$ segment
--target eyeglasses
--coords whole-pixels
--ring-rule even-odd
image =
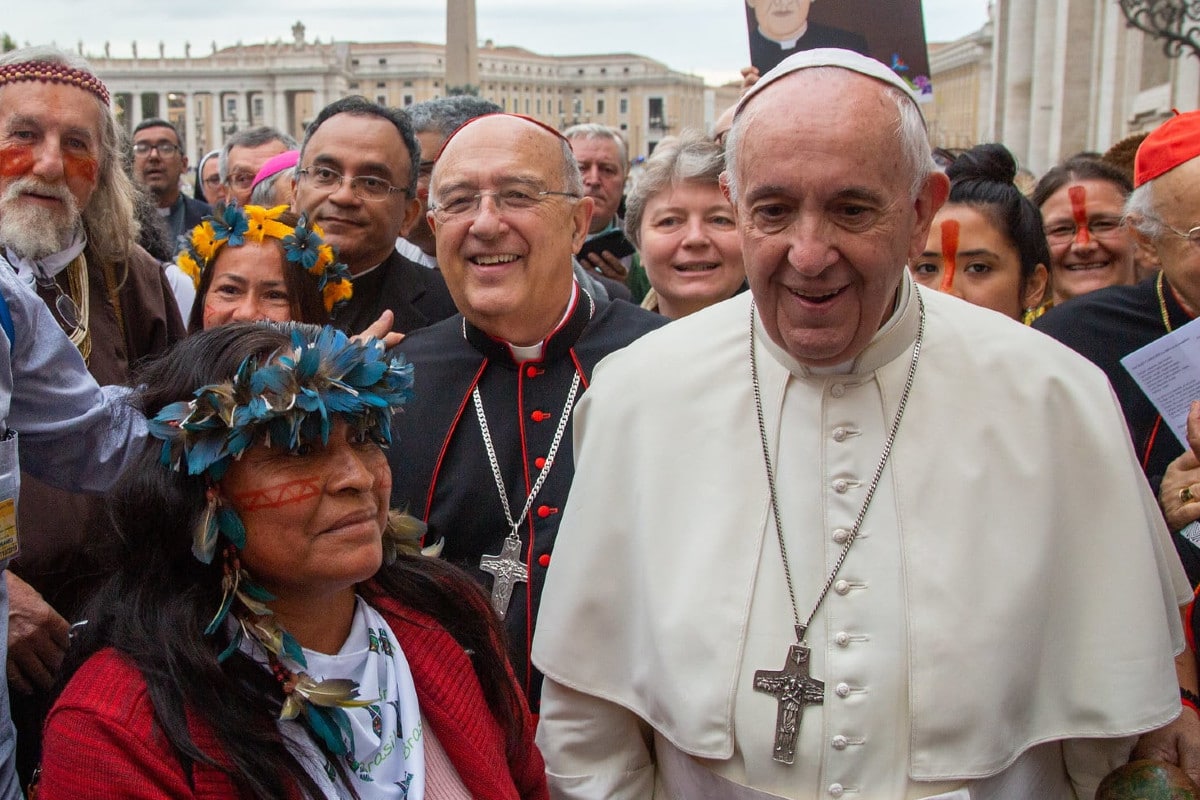
[[[1097,217],[1087,222],[1086,229],[1093,237],[1104,238],[1112,236],[1120,231],[1123,227],[1123,219],[1119,217]],[[1075,240],[1078,233],[1078,227],[1073,223],[1062,223],[1045,229],[1046,240],[1053,244],[1064,244]]]
[[[180,146],[167,142],[154,143],[144,142],[136,142],[132,147],[134,153],[141,156],[148,155],[152,150],[156,150],[160,156],[169,157],[181,151]]]
[[[1192,245],[1200,247],[1200,226],[1193,227],[1186,232],[1178,230],[1166,223],[1160,221],[1164,228],[1177,236],[1187,240]]]
[[[298,175],[309,180],[312,186],[319,189],[337,190],[347,179],[354,197],[367,201],[382,201],[394,192],[407,195],[407,190],[397,187],[385,180],[377,177],[364,175],[347,178],[341,173],[328,167],[319,166],[299,170]]]
[[[256,174],[248,172],[238,172],[228,176],[226,180],[226,184],[233,188],[240,190],[245,190],[251,188]]]
[[[218,174],[213,174],[203,179],[202,183],[206,186],[214,187],[218,186],[222,183]]]
[[[36,268],[34,272],[35,281],[38,287],[56,293],[53,305],[67,333],[72,334],[79,330],[81,313],[75,301],[67,294],[53,277],[44,274]]]
[[[431,200],[429,207],[435,218],[440,222],[471,218],[479,213],[484,196],[491,196],[497,214],[526,212],[538,206],[549,197],[557,196],[578,200],[581,196],[574,193],[558,191],[533,191],[522,189],[505,189],[492,191],[453,193],[439,203]]]

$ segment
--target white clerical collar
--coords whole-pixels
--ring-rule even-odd
[[[373,272],[379,268],[385,262],[381,262],[374,266],[356,274],[351,274],[351,280],[352,282],[369,274]]]
[[[799,40],[804,36],[807,31],[808,25],[806,21],[798,34],[793,38],[782,40],[769,36],[762,31],[760,26],[759,33],[765,38],[778,44],[784,50],[791,50],[795,48]]]
[[[909,272],[904,269],[893,312],[872,338],[867,347],[853,359],[827,367],[815,367],[802,364],[772,340],[761,326],[761,319],[755,318],[764,346],[773,357],[795,375],[817,377],[835,375],[861,374],[874,371],[897,357],[910,346],[915,338],[919,317],[917,305],[913,300],[913,294],[916,290]]]
[[[41,275],[48,279],[52,279],[82,253],[87,243],[86,235],[80,227],[75,232],[71,241],[64,249],[48,256],[37,258],[27,258],[6,247],[4,248],[5,256],[16,272],[30,287],[34,286],[37,275]]]
[[[505,344],[509,347],[513,360],[518,364],[528,361],[536,361],[541,359],[546,340],[562,327],[573,311],[578,301],[578,284],[573,280],[570,298],[563,315],[550,332],[543,340],[528,346],[520,346],[506,341]]]

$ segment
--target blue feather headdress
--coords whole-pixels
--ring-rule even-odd
[[[327,443],[335,413],[382,446],[390,445],[391,415],[412,397],[412,366],[400,356],[388,356],[379,340],[359,342],[328,326],[312,337],[297,327],[292,332],[292,344],[261,362],[251,356],[242,363],[232,381],[200,387],[192,400],[173,403],[163,408],[149,423],[151,435],[162,440],[162,465],[194,475],[206,474],[212,481],[220,481],[232,461],[263,436],[269,445],[293,449],[305,443]]]
[[[291,343],[264,359],[245,358],[231,381],[203,386],[195,391],[193,399],[166,405],[149,423],[150,434],[163,441],[160,460],[166,468],[208,478],[208,506],[193,535],[193,554],[204,563],[211,563],[224,536],[222,600],[203,633],[210,636],[231,628],[230,642],[218,656],[220,662],[232,655],[247,637],[261,645],[285,695],[281,719],[301,718],[331,753],[347,753],[351,739],[344,708],[364,705],[355,682],[336,678],[317,682],[307,674],[303,650],[294,637],[279,625],[267,604],[275,599],[243,569],[238,553],[246,546],[246,532],[236,511],[220,502],[215,487],[232,463],[256,443],[293,450],[305,444],[327,444],[335,416],[346,421],[358,435],[368,437],[383,447],[391,444],[391,414],[412,397],[413,368],[402,356],[389,356],[379,340],[355,341],[332,327],[292,326]],[[394,558],[397,543],[424,531],[419,521],[393,512],[384,539],[385,557]]]

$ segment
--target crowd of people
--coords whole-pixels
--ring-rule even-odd
[[[0,620],[7,681],[0,693],[0,799],[119,798],[883,798],[939,800],[1144,797],[1149,782],[1200,782],[1200,686],[1191,633],[1200,554],[1200,401],[1192,405],[1185,447],[1120,361],[1200,314],[1200,111],[1177,114],[1131,148],[1072,156],[1022,192],[1017,160],[1001,143],[935,151],[909,87],[883,64],[847,49],[801,50],[747,85],[713,131],[684,131],[659,143],[633,182],[621,133],[596,123],[559,129],[466,95],[392,109],[353,95],[320,108],[300,141],[268,126],[241,130],[191,168],[180,132],[164,118],[121,129],[104,83],[81,58],[45,46],[0,55]]]

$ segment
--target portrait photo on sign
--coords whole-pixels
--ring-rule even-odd
[[[831,47],[851,50],[874,58],[891,67],[923,101],[932,96],[921,0],[743,0],[746,14],[751,63],[762,74],[796,51]]]

